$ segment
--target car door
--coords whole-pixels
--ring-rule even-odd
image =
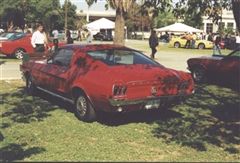
[[[47,65],[42,71],[47,77],[48,81],[47,79],[44,84],[44,88],[45,88],[53,92],[65,92],[65,90],[67,86],[67,82],[71,74],[70,72],[71,67],[70,65],[73,54],[73,50],[71,49],[66,49],[62,48],[64,49],[59,49],[50,60],[49,59]]]

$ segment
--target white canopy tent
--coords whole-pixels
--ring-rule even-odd
[[[90,23],[86,25],[87,29],[91,30],[93,33],[94,34],[95,34],[101,30],[99,29],[114,29],[115,27],[115,22],[109,20],[105,18],[100,18],[102,19],[99,19]]]
[[[156,29],[156,31],[161,32],[180,32],[178,33],[187,32],[193,32],[200,33],[204,31],[187,25],[182,23],[174,23],[174,24],[160,28]]]

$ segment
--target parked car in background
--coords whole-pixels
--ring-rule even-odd
[[[32,34],[21,33],[17,33],[19,34],[14,35],[7,40],[1,41],[0,42],[0,53],[4,54],[5,55],[10,57],[14,57],[18,59],[22,59],[23,58],[23,54],[26,53],[30,55],[34,52],[34,49],[31,44],[31,40]],[[50,41],[49,40],[48,48],[50,49],[53,47],[53,43]],[[60,42],[59,41],[59,46],[61,46],[65,44],[66,43]]]
[[[26,88],[29,93],[34,93],[37,89],[58,97],[63,100],[68,101],[74,104],[75,114],[80,120],[87,121],[91,121],[95,120],[98,111],[113,112],[127,112],[142,109],[162,108],[182,100],[193,93],[194,87],[193,80],[190,73],[169,69],[165,67],[136,50],[121,46],[107,44],[75,45],[66,45],[62,47],[49,59],[35,60],[30,60],[22,64],[20,68],[26,81]]]
[[[184,47],[185,47],[187,40],[182,36],[180,37],[174,37],[170,40],[169,45],[171,47],[179,48]],[[195,48],[202,49],[209,49],[213,48],[213,42],[205,40],[197,40],[196,39]]]
[[[220,55],[213,55],[212,57],[208,57],[192,58],[187,61],[188,67],[192,74],[193,78],[197,83],[206,82],[213,82],[223,84],[227,86],[233,87],[238,89],[239,91],[240,85],[240,50],[238,49],[226,56]]]
[[[95,40],[108,41],[112,41],[113,39],[112,35],[108,35],[103,33],[98,32],[95,36],[94,34],[93,37]]]

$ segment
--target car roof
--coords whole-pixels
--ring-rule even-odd
[[[68,44],[63,46],[62,47],[62,48],[71,49],[78,50],[76,49],[81,49],[83,51],[101,50],[114,49],[129,49],[129,50],[131,49],[124,46],[112,44]]]

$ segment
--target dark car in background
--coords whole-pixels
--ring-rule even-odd
[[[187,61],[188,67],[188,68],[191,72],[194,80],[198,83],[207,82],[211,82],[229,87],[235,88],[240,91],[240,49],[237,49],[226,56],[222,55],[214,55],[211,57],[207,57],[191,58]]]
[[[108,41],[112,41],[113,39],[112,35],[106,34],[99,32],[95,35],[93,35],[93,37],[95,40]]]

